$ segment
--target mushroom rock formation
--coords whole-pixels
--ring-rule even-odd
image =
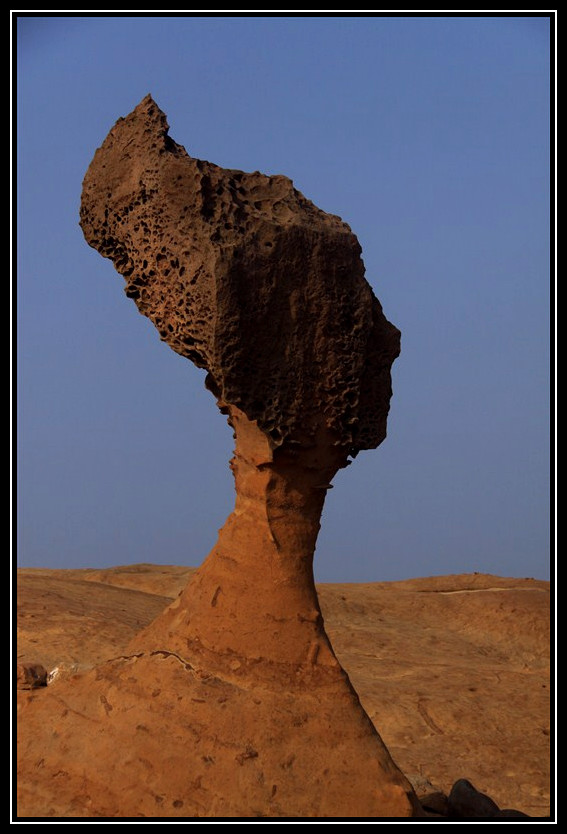
[[[280,671],[305,662],[318,670],[337,667],[324,631],[312,577],[312,561],[325,494],[335,473],[362,449],[374,448],[384,439],[391,392],[390,367],[399,352],[399,331],[387,321],[365,278],[358,240],[340,218],[324,213],[303,197],[286,177],[228,170],[193,158],[169,137],[166,117],[148,95],[127,118],[119,120],[95,155],[84,180],[80,222],[88,243],[109,259],[126,280],[125,291],[173,349],[207,371],[206,383],[234,430],[236,446],[231,465],[236,481],[236,506],[221,533],[218,543],[179,603],[140,637],[140,646],[155,640],[185,654],[189,646],[216,668],[238,659],[260,660],[264,674],[274,662]]]
[[[120,814],[195,816],[406,817],[420,814],[412,787],[395,765],[334,654],[325,630],[314,584],[312,562],[325,495],[336,472],[361,450],[374,448],[384,439],[391,392],[390,368],[399,351],[399,331],[387,321],[365,278],[359,243],[346,223],[311,204],[286,177],[227,170],[194,158],[169,137],[166,117],[148,95],[127,118],[119,119],[95,155],[84,179],[80,223],[88,243],[113,262],[126,281],[125,291],[172,349],[207,371],[206,383],[234,431],[235,508],[220,532],[217,544],[179,597],[131,643],[126,655],[75,679],[72,697],[75,712],[102,723],[100,732],[88,734],[89,761],[106,761],[103,793],[100,776],[82,760],[81,778],[87,780],[90,814],[108,813],[110,792],[129,778],[120,798]],[[79,742],[67,710],[67,764]],[[69,785],[68,808],[77,803]],[[56,756],[43,773],[60,766]]]

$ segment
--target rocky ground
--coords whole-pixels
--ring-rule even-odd
[[[327,630],[341,664],[346,669],[364,707],[396,761],[422,797],[429,796],[430,813],[446,815],[460,803],[473,799],[468,782],[494,802],[493,809],[514,809],[535,818],[550,815],[550,619],[549,582],[474,574],[366,584],[325,584],[317,586]],[[185,585],[192,569],[172,566],[134,565],[103,570],[59,570],[25,569],[18,571],[17,658],[22,674],[18,694],[18,702],[27,715],[21,734],[34,734],[33,709],[24,709],[51,687],[33,687],[33,675],[25,664],[41,664],[54,681],[119,655],[132,637],[158,614]],[[18,776],[33,793],[34,773],[24,765]]]

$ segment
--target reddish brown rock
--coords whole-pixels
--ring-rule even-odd
[[[84,180],[80,222],[88,243],[113,262],[126,281],[125,291],[173,349],[208,371],[207,383],[221,402],[237,408],[260,427],[270,449],[313,446],[325,434],[324,445],[341,448],[340,460],[361,449],[375,448],[384,438],[391,391],[390,366],[399,352],[399,331],[387,321],[364,276],[360,245],[351,230],[340,218],[321,211],[294,188],[289,178],[230,170],[191,157],[169,137],[166,117],[148,95],[129,116],[118,121],[95,156]]]
[[[63,718],[41,766],[47,780],[59,767],[68,774],[57,800],[65,815],[402,817],[422,813],[410,784],[396,767],[335,656],[325,631],[313,579],[312,561],[325,495],[336,472],[362,449],[373,448],[384,439],[391,391],[390,368],[399,351],[399,332],[386,319],[364,276],[359,244],[346,223],[315,208],[285,177],[229,171],[191,157],[169,137],[165,116],[148,95],[128,118],[119,120],[95,156],[84,181],[80,220],[87,241],[112,262],[126,280],[126,291],[174,350],[207,370],[207,384],[234,431],[236,504],[213,550],[178,599],[131,641],[127,654],[50,689]],[[29,807],[38,807],[37,786],[25,797]]]
[[[43,665],[39,663],[19,662],[16,668],[16,684],[18,689],[28,690],[47,685],[47,671]]]

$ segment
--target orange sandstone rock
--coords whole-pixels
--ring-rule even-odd
[[[66,703],[57,742],[43,759],[42,773],[54,773],[66,757],[67,779],[56,800],[66,815],[407,817],[421,813],[411,786],[398,769],[363,709],[327,638],[313,580],[312,561],[326,492],[336,472],[361,450],[375,447],[384,439],[391,392],[390,367],[399,351],[399,331],[387,321],[366,280],[357,239],[341,218],[326,214],[303,197],[286,177],[227,170],[193,158],[169,137],[166,117],[148,95],[128,117],[119,120],[95,155],[84,180],[80,222],[88,243],[113,262],[126,281],[126,291],[173,349],[207,371],[207,385],[234,431],[236,504],[214,548],[177,600],[131,642],[127,655],[49,689]]]

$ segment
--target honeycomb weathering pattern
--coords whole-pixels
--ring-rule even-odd
[[[126,294],[135,301],[141,313],[149,317],[171,348],[208,371],[207,385],[220,402],[235,405],[265,432],[273,448],[290,445],[309,446],[323,428],[329,442],[353,456],[361,449],[375,448],[384,438],[391,394],[390,368],[399,351],[400,333],[386,318],[365,277],[360,245],[348,225],[336,216],[323,212],[296,190],[289,178],[230,170],[193,158],[169,137],[166,117],[148,94],[129,116],[119,119],[97,152],[84,179],[80,221],[87,242],[110,260],[126,280]]]

